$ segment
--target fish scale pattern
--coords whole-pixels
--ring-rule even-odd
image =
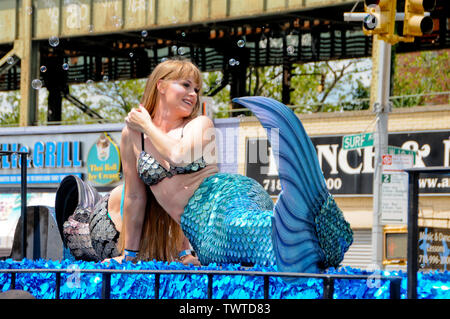
[[[324,259],[323,263],[325,268],[332,267],[338,267],[343,258],[345,253],[353,242],[353,232],[349,224],[345,219],[342,212],[335,202],[334,198],[330,195],[324,203],[315,218],[316,229],[319,242],[324,254]]]
[[[89,224],[88,225],[90,212],[82,208],[77,208],[74,213],[68,219],[63,225],[64,241],[65,246],[69,248],[71,253],[76,259],[80,260],[93,261],[97,261],[98,259],[97,255],[93,247],[90,235]]]
[[[143,180],[145,184],[150,185],[154,185],[163,179],[167,177],[171,177],[177,174],[183,174],[195,172],[202,169],[206,167],[206,163],[203,157],[198,159],[186,166],[182,166],[178,167],[170,165],[170,170],[168,170],[163,166],[152,156],[148,152],[142,151],[138,159],[138,171],[139,177]]]
[[[93,214],[90,217],[89,226],[92,244],[100,261],[109,258],[119,256],[120,254],[117,248],[117,244],[120,233],[116,229],[111,219],[109,218],[107,208],[110,194],[108,193],[95,207]]]
[[[63,225],[64,241],[65,245],[69,248],[71,253],[77,260],[96,261],[100,261],[106,258],[111,258],[119,255],[117,248],[117,242],[119,234],[108,215],[107,208],[109,193],[98,201],[93,209],[77,207],[75,211]]]
[[[217,263],[231,263],[273,265],[275,261],[271,240],[273,209],[273,201],[261,185],[254,180],[242,175],[234,174],[218,173],[205,179],[189,201],[181,218],[182,229],[190,241],[202,264]]]

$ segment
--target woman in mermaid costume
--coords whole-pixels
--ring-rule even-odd
[[[201,86],[201,74],[189,61],[169,60],[158,65],[149,77],[141,106],[128,114],[122,134],[121,149],[125,181],[123,191],[114,190],[107,199],[92,199],[91,212],[87,212],[83,221],[89,231],[80,232],[78,224],[71,228],[70,222],[80,209],[66,209],[57,203],[67,197],[63,180],[57,194],[56,212],[59,219],[60,229],[73,254],[88,250],[80,247],[78,238],[82,236],[98,260],[114,257],[118,260],[135,258],[173,260],[181,249],[181,257],[188,255],[186,248],[192,246],[201,264],[228,263],[275,265],[280,272],[318,272],[331,266],[337,267],[352,242],[352,231],[328,190],[312,144],[297,116],[286,106],[272,99],[263,97],[243,97],[232,100],[252,111],[267,131],[277,164],[282,190],[275,204],[260,184],[251,178],[237,174],[220,173],[214,160],[215,145],[212,120],[204,116],[196,116],[199,105],[198,97]],[[111,202],[120,203],[123,219],[121,229],[101,237],[92,225],[94,220],[106,220],[105,215],[114,216]],[[145,226],[167,217],[176,222],[162,230]],[[157,250],[167,246],[172,246],[167,254],[154,254]],[[78,184],[93,192],[91,187],[79,180]],[[153,236],[152,244],[144,242],[148,236]],[[176,235],[178,224],[182,230],[181,236]],[[99,245],[98,237],[109,238]],[[78,203],[83,192],[78,191]],[[105,253],[107,244],[111,249]]]

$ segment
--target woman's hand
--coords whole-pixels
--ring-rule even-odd
[[[133,258],[127,258],[129,259],[125,260],[125,255],[119,255],[121,256],[116,256],[118,257],[104,259],[101,263],[109,263],[112,261],[110,260],[115,260],[116,262],[121,263],[125,261],[132,261],[135,259]]]
[[[201,265],[197,257],[195,257],[191,254],[184,256],[181,260],[181,262],[185,265],[193,264],[195,266],[201,266]]]
[[[147,110],[141,105],[139,105],[139,108],[135,108],[130,111],[125,119],[125,122],[129,128],[144,133],[152,123],[152,120]]]
[[[122,262],[125,256],[123,255],[119,255],[121,256],[116,256],[118,257],[104,259],[104,260],[100,262],[103,263],[109,263],[113,260],[114,260],[119,263],[123,263]]]

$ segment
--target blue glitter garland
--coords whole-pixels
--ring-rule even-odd
[[[262,267],[257,265],[251,268],[243,268],[237,264],[228,264],[222,265],[212,264],[200,267],[192,266],[186,266],[180,263],[151,262],[125,263],[121,264],[113,261],[109,264],[80,261],[65,259],[61,261],[41,260],[34,261],[25,259],[19,262],[9,259],[0,261],[0,269],[73,269],[72,273],[61,273],[60,299],[101,299],[101,286],[102,278],[101,274],[77,273],[77,269],[103,269],[152,270],[158,269],[165,270],[223,270],[227,271],[240,270],[272,272],[276,271],[275,267]],[[227,276],[214,276],[213,287],[213,299],[262,299],[264,295],[264,282],[261,276]],[[202,274],[186,275],[161,275],[159,295],[161,299],[206,299],[208,277]],[[154,275],[117,274],[111,274],[111,299],[154,299]],[[269,295],[271,299],[321,299],[323,294],[323,285],[321,279],[305,278],[294,284],[285,282],[279,277],[270,277],[269,282],[270,286]],[[334,299],[389,299],[389,281],[382,281],[369,283],[365,280],[349,280],[339,279],[335,281]],[[418,283],[418,297],[422,299],[450,299],[450,272],[432,271],[434,272],[419,272],[417,277]],[[29,292],[39,299],[53,299],[55,295],[55,273],[24,273],[16,275],[16,289],[22,289]],[[364,270],[347,267],[342,267],[337,269],[331,268],[325,273],[330,274],[359,275],[372,275],[373,273]],[[405,272],[399,271],[381,271],[380,275],[393,275],[402,277],[401,290],[401,299],[406,298],[406,288],[407,276]],[[0,273],[0,291],[4,292],[11,288],[11,274]]]

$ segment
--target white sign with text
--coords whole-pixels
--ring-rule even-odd
[[[381,194],[382,198],[381,224],[407,224],[408,197],[408,174],[403,170],[414,166],[414,156],[411,154],[388,154],[382,156],[382,190]]]

